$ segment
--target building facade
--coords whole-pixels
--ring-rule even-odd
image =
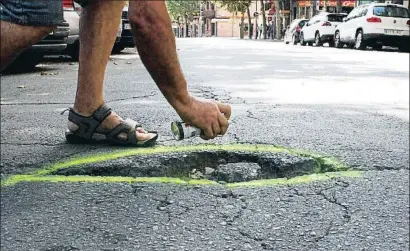
[[[273,25],[276,31],[282,32],[283,28],[288,26],[295,18],[303,18],[310,19],[315,15],[322,11],[333,13],[349,13],[357,6],[371,2],[390,2],[404,5],[408,8],[409,4],[409,0],[393,0],[389,1],[381,0],[293,0],[265,0],[263,5],[258,1],[252,1],[250,6],[251,22],[251,27],[249,27],[248,20],[248,16],[246,12],[244,14],[244,37],[247,38],[252,31],[252,38],[256,37],[255,29],[258,27],[258,31],[263,22],[262,11],[264,11],[266,17],[267,25]],[[191,37],[210,37],[214,36],[223,37],[240,37],[240,25],[242,14],[240,13],[235,14],[228,11],[215,1],[203,3],[201,6],[200,16],[193,19],[188,29]],[[174,31],[185,34],[184,27],[177,27],[174,23]],[[341,3],[338,9],[338,1]]]

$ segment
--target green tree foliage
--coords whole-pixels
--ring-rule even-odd
[[[191,0],[166,0],[168,11],[170,15],[173,19],[177,21],[183,19],[187,19],[194,16],[199,16],[200,10],[200,6],[202,2],[202,1],[195,0],[197,1]]]
[[[262,35],[263,33],[263,38],[266,39],[267,39],[267,28],[266,30],[267,26],[267,23],[265,11],[265,4],[263,0],[260,0],[261,9],[260,12],[262,15],[262,23],[263,21],[262,25],[263,25],[261,37]]]
[[[166,2],[168,11],[172,19],[180,24],[184,22],[185,30],[185,36],[188,36],[188,23],[193,17],[198,16],[199,16],[200,12],[200,6],[202,2],[203,1],[193,0],[167,0]]]
[[[236,15],[241,12],[241,17],[240,28],[241,26],[240,33],[240,38],[243,39],[244,37],[244,13],[247,12],[248,14],[248,24],[249,22],[248,30],[250,31],[251,23],[250,11],[249,9],[251,2],[251,0],[220,0],[219,3],[230,12]],[[250,32],[249,35],[250,36],[251,36]]]

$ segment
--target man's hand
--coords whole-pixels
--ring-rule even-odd
[[[228,121],[231,115],[231,107],[228,105],[213,101],[203,99],[199,99],[194,97],[190,97],[190,102],[186,106],[182,108],[177,111],[183,121],[188,124],[195,127],[200,128],[203,132],[202,138],[206,140],[212,139],[220,135],[224,135],[227,131],[229,125]]]
[[[189,95],[186,80],[183,74],[180,66],[176,49],[175,38],[165,1],[129,1],[129,19],[131,24],[135,42],[138,50],[139,56],[155,82],[167,100],[177,112],[184,122],[193,126],[200,128],[203,132],[202,138],[206,140],[212,139],[219,135],[224,135],[228,128],[229,124],[228,120],[231,114],[231,106],[208,100],[200,100]]]

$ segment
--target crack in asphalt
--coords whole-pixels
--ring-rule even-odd
[[[167,222],[170,222],[174,216],[180,216],[185,213],[193,209],[190,208],[190,207],[179,204],[176,204],[175,201],[171,200],[170,197],[171,194],[166,194],[166,195],[155,193],[155,196],[152,196],[151,199],[157,202],[156,210],[166,213],[167,217]],[[169,205],[175,205],[185,210],[181,213],[177,214],[173,214],[173,212],[167,209]],[[132,185],[133,190],[133,194],[137,194],[139,192],[143,190],[141,189],[148,186],[142,185]]]
[[[76,251],[81,249],[79,248],[78,248],[72,245],[67,246],[63,245],[58,245],[54,246],[48,247],[41,249],[41,251]]]
[[[240,141],[240,140],[239,136],[235,133],[233,133],[233,136],[236,143],[239,143]]]
[[[1,102],[0,105],[4,106],[8,106],[25,105],[72,105],[72,102],[70,103],[52,102],[47,102],[33,103],[29,102],[13,103],[5,103]]]
[[[350,222],[351,217],[348,205],[341,203],[336,197],[334,189],[330,197],[323,192],[328,191],[336,187],[341,187],[345,190],[348,186],[349,188],[350,183],[342,180],[338,178],[335,178],[336,181],[333,186],[317,191],[317,193],[316,194],[321,196],[326,200],[331,203],[337,205],[343,209],[344,214],[343,216],[345,224],[349,222]]]
[[[339,178],[331,178],[336,182],[329,186],[319,190],[312,193],[302,193],[296,188],[289,187],[294,195],[302,197],[311,196],[320,196],[328,202],[336,205],[342,209],[343,215],[343,226],[349,223],[351,219],[351,214],[348,205],[340,202],[336,197],[334,189],[338,187],[345,189],[349,187],[350,183]],[[325,230],[323,234],[318,236],[313,239],[314,241],[311,248],[314,248],[317,244],[319,242],[324,239],[330,234],[332,229],[334,225],[334,221],[331,221]],[[332,190],[331,195],[328,195],[324,192]]]
[[[324,234],[319,236],[315,238],[314,239],[315,242],[313,243],[318,243],[320,241],[324,239],[329,235],[334,224],[334,223],[332,220],[329,225],[325,230],[325,233]]]
[[[169,195],[166,195],[164,199],[151,198],[154,200],[158,202],[159,202],[157,206],[156,207],[157,210],[160,211],[165,212],[167,215],[167,222],[170,222],[172,218],[171,213],[168,209],[167,211],[167,206],[168,206],[174,203],[171,201],[169,201]]]
[[[218,101],[228,101],[232,100],[232,98],[229,94],[229,93],[222,89],[215,89],[210,87],[198,86],[197,86],[191,91],[195,94],[196,93],[200,94],[206,98]],[[222,92],[219,94],[214,92]]]
[[[233,203],[241,203],[241,207],[238,207],[239,211],[235,214],[233,215],[231,219],[226,219],[229,218],[225,215],[223,215],[226,221],[227,225],[231,226],[235,225],[236,221],[240,220],[243,215],[243,214],[248,208],[249,204],[245,197],[239,194],[234,193],[234,191],[230,189],[229,189],[222,193],[216,194],[209,193],[211,195],[218,198],[229,199],[235,199]],[[264,241],[264,238],[262,237],[253,236],[252,234],[247,232],[242,229],[237,229],[237,231],[240,235],[256,242],[260,243],[260,246],[265,250],[271,249],[272,248],[270,244]],[[241,199],[239,200],[236,199]]]
[[[5,142],[1,142],[0,145],[6,145],[23,146],[33,146],[37,145],[44,146],[57,146],[66,145],[66,143],[55,143],[57,144],[45,143],[36,142],[28,143],[21,143]]]
[[[233,132],[235,133],[232,133],[233,136],[236,143],[239,143],[240,141],[240,139],[237,133]],[[236,123],[236,122],[235,118],[232,118],[230,122],[231,125],[235,125]]]
[[[135,96],[127,98],[123,98],[115,99],[107,101],[107,103],[114,102],[129,100],[135,99],[146,98],[151,97],[156,95],[157,94],[153,91],[151,92],[149,93],[151,94],[147,94],[139,96]]]
[[[231,198],[236,199],[240,199],[240,202],[237,200],[235,200],[235,204],[236,203],[241,203],[239,210],[236,214],[233,215],[231,219],[228,219],[228,216],[225,216],[227,224],[231,226],[235,224],[236,221],[240,219],[243,215],[243,212],[247,209],[249,204],[248,203],[245,197],[243,197],[240,195],[234,193],[233,190],[229,189],[226,193],[221,194],[220,197],[226,199]]]
[[[26,105],[71,105],[74,103],[70,102],[32,102],[8,103],[3,101],[0,104],[6,106]],[[145,98],[151,97],[156,95],[157,94],[153,91],[149,94],[139,96],[135,96],[128,98],[123,98],[115,99],[107,101],[107,103],[112,102],[116,102],[120,101],[136,99]]]
[[[253,240],[257,242],[263,241],[263,238],[259,237],[255,237],[250,234],[245,232],[241,230],[239,230],[239,232],[242,236]]]
[[[255,116],[249,109],[248,111],[247,109],[246,114],[245,116],[252,119],[259,120],[259,118],[255,117]]]
[[[344,190],[348,187],[349,187],[350,183],[339,178],[333,178],[336,182],[332,184],[332,185],[319,190],[314,192],[316,193],[312,195],[318,195],[325,199],[326,201],[335,205],[336,205],[342,209],[343,215],[343,225],[345,225],[349,223],[351,219],[351,213],[350,213],[348,205],[345,204],[340,202],[337,198],[335,194],[335,188],[340,187]],[[318,242],[326,238],[331,232],[332,226],[333,228],[334,223],[332,220],[329,225],[326,229],[324,233],[324,234],[314,238],[314,242],[312,245],[316,246]],[[330,196],[325,193],[327,191],[332,191]],[[308,194],[311,195],[313,194]]]

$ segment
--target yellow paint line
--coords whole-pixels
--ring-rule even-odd
[[[317,154],[297,149],[287,149],[287,148],[270,145],[256,145],[235,144],[231,145],[201,145],[179,146],[161,146],[150,148],[136,148],[128,150],[122,150],[110,153],[103,153],[83,156],[74,158],[53,164],[43,169],[37,170],[32,174],[39,175],[46,175],[66,168],[88,164],[97,163],[126,157],[142,155],[164,154],[169,153],[204,151],[235,151],[258,152],[280,152],[300,156],[316,158],[322,158],[327,164],[331,164],[333,166],[337,166],[337,169],[347,169],[345,165],[335,159],[328,157],[323,157]]]
[[[238,144],[226,145],[219,145],[204,144],[200,145],[178,146],[160,146],[149,148],[137,148],[115,151],[116,152],[94,154],[76,157],[47,166],[43,169],[37,170],[31,173],[22,175],[14,175],[2,181],[1,186],[8,186],[23,182],[89,182],[112,183],[117,182],[136,183],[140,182],[157,183],[189,184],[202,185],[213,185],[218,183],[208,180],[189,180],[176,178],[162,177],[147,177],[93,176],[68,176],[50,175],[61,169],[70,168],[87,164],[97,163],[132,156],[188,152],[207,151],[221,151],[252,152],[285,153],[298,156],[311,157],[317,160],[321,164],[332,166],[334,171],[333,175],[339,175],[347,177],[354,177],[359,172],[349,171],[348,167],[336,159],[297,149],[290,149],[283,147],[271,145]],[[227,184],[228,187],[261,186],[287,184],[294,184],[314,181],[317,180],[324,180],[332,178],[332,173],[316,174],[303,176],[287,179],[254,180],[254,181]]]
[[[109,176],[72,176],[50,175],[45,176],[27,175],[15,175],[3,182],[0,186],[12,186],[18,183],[25,182],[31,182],[68,183],[80,183],[84,182],[89,183],[166,183],[181,185],[222,185],[214,181],[208,180],[185,180],[177,178],[163,177],[131,177]],[[345,171],[341,172],[337,172],[317,174],[307,175],[286,179],[288,178],[269,179],[263,180],[255,180],[246,182],[228,183],[224,186],[231,188],[248,187],[259,187],[283,185],[292,185],[312,182],[329,180],[336,177],[345,177],[352,178],[361,177],[363,171]]]

